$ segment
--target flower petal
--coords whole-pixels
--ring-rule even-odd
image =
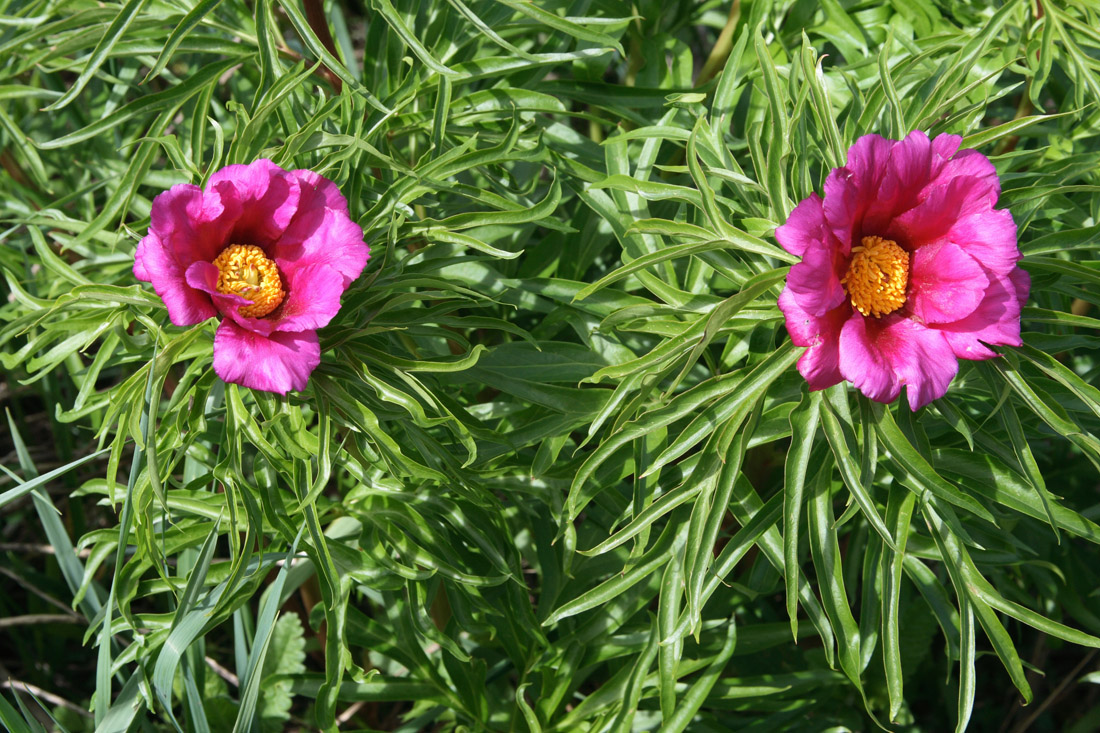
[[[312,264],[289,271],[287,279],[287,297],[278,310],[271,314],[275,331],[298,331],[316,329],[326,326],[340,309],[340,298],[345,289],[342,275],[330,266],[323,264]]]
[[[803,310],[815,316],[821,316],[845,302],[848,297],[837,273],[838,258],[831,247],[813,247],[806,250],[802,261],[792,266],[787,278],[787,288]]]
[[[1016,264],[1022,256],[1019,250],[1017,239],[1017,227],[1010,212],[1004,209],[998,209],[963,217],[953,224],[946,238],[958,245],[972,257],[997,275],[1008,275],[1016,268]]]
[[[939,331],[927,328],[908,319],[900,319],[883,330],[896,346],[893,350],[887,349],[887,355],[900,381],[906,385],[907,397],[911,410],[916,411],[931,401],[944,395],[958,371],[958,363],[948,342]]]
[[[868,231],[864,221],[865,216],[878,199],[883,180],[888,168],[892,150],[900,143],[874,135],[866,135],[861,137],[849,148],[846,166],[830,171],[825,183],[824,213],[829,224],[842,246],[842,252],[847,255],[851,244],[865,234],[881,234],[877,231]]]
[[[301,189],[301,206],[308,209],[316,206],[315,198],[320,197],[325,207],[346,215],[349,213],[347,202],[336,184],[323,176],[311,170],[304,169],[291,170],[291,174],[298,178]]]
[[[962,142],[962,136],[951,134],[939,134],[932,141],[932,150],[933,154],[932,169],[932,176],[937,177],[944,163],[955,155]]]
[[[134,275],[139,279],[150,282],[167,306],[172,323],[179,326],[193,325],[213,316],[216,312],[208,297],[187,284],[186,271],[193,262],[212,260],[221,249],[226,233],[238,214],[235,202],[225,202],[218,193],[205,193],[195,185],[180,184],[158,195],[153,202],[149,231],[139,244],[135,254]]]
[[[944,394],[958,370],[958,363],[947,340],[938,330],[930,329],[910,319],[898,316],[875,319],[854,315],[844,326],[841,336],[841,372],[870,399],[882,402],[891,402],[899,396],[902,384],[906,386],[909,405],[914,411]]]
[[[161,247],[162,245],[156,235],[152,233],[148,233],[146,237],[141,240],[138,245],[135,252],[135,259],[132,271],[136,279],[146,282],[151,282],[152,275],[145,265],[143,259],[147,252],[147,247]]]
[[[286,232],[271,250],[271,254],[283,273],[287,275],[294,269],[310,265],[321,264],[330,266],[342,275],[345,288],[361,274],[369,257],[369,249],[363,239],[362,229],[345,213],[325,206],[323,192],[315,191],[310,197]]]
[[[150,214],[151,220],[149,232],[155,234],[180,265],[181,274],[193,262],[199,260],[212,260],[224,247],[233,225],[240,214],[240,203],[234,199],[224,197],[217,191],[204,191],[196,186],[188,184],[179,184],[160,194],[154,199]]]
[[[839,337],[841,328],[851,310],[846,304],[827,313],[822,317],[813,316],[800,308],[787,287],[779,297],[779,306],[785,315],[787,329],[795,345],[809,347],[799,360],[798,369],[810,385],[811,391],[824,389],[844,380],[839,369]]]
[[[290,390],[304,391],[312,372],[320,362],[319,342],[315,331],[279,332],[265,336],[238,326],[234,321],[226,319],[218,326],[214,343],[214,367],[217,374],[223,381],[242,385],[254,389],[286,395]]]
[[[892,402],[900,395],[901,385],[890,364],[877,344],[881,325],[879,319],[868,318],[854,311],[842,327],[839,342],[839,367],[841,374],[866,396],[875,401],[886,403]],[[886,318],[897,319],[894,315]]]
[[[230,165],[212,174],[207,187],[207,191],[216,191],[225,198],[239,202],[240,212],[229,237],[233,241],[223,241],[223,247],[229,244],[250,244],[266,248],[277,240],[286,230],[299,208],[300,188],[299,178],[266,159],[261,159],[247,165]]]
[[[191,287],[206,293],[213,302],[218,312],[226,318],[233,320],[238,326],[265,336],[275,330],[273,320],[266,318],[253,318],[240,315],[239,307],[250,305],[253,301],[236,294],[221,293],[216,289],[219,273],[216,266],[208,262],[196,262],[189,267],[186,274],[187,282]]]
[[[920,248],[913,255],[913,264],[910,275],[908,303],[911,311],[923,323],[946,323],[960,320],[974,311],[982,300],[990,283],[981,265],[956,245],[947,243]]]
[[[205,294],[188,286],[180,264],[172,252],[155,233],[149,233],[139,244],[135,257],[134,274],[138,278],[152,283],[155,291],[165,304],[172,324],[179,326],[194,325],[214,316],[217,312],[210,300]]]
[[[932,145],[926,134],[920,131],[913,131],[905,138],[892,147],[877,189],[863,192],[868,201],[867,209],[862,219],[861,235],[880,235],[887,230],[892,219],[917,204],[920,192],[927,184],[930,178],[932,155]]]
[[[846,167],[831,170],[824,185],[825,196],[823,202],[823,213],[829,229],[840,244],[841,253],[847,256],[854,241],[862,230],[862,221],[866,206],[861,199],[861,191],[854,173]]]
[[[944,162],[937,172],[936,176],[928,185],[932,187],[944,185],[957,178],[971,178],[975,185],[970,188],[971,199],[967,204],[977,209],[992,208],[997,202],[1000,191],[1000,182],[992,162],[983,154],[976,150],[969,149],[959,152]]]
[[[792,255],[802,257],[807,248],[820,246],[825,240],[827,227],[822,206],[822,200],[815,192],[800,202],[791,213],[786,222],[775,230],[775,236],[780,245]]]
[[[922,200],[913,207],[897,216],[887,227],[886,236],[907,246],[912,250],[938,241],[948,236],[950,231],[962,217],[974,215],[981,217],[987,216],[991,211],[984,199],[987,187],[981,180],[973,177],[958,177],[945,184],[928,189],[922,193]]]
[[[983,300],[973,312],[964,318],[952,323],[939,324],[935,327],[941,331],[957,357],[972,360],[982,360],[997,357],[997,353],[988,348],[985,344],[1016,346],[1021,345],[1020,330],[1020,311],[1027,298],[1030,282],[1029,275],[1018,267],[1008,276],[992,276],[990,285],[984,294]]]
[[[900,145],[899,141],[887,139],[875,134],[860,136],[849,149],[846,167],[853,172],[856,184],[863,194],[873,196],[886,172],[890,156],[895,146]]]

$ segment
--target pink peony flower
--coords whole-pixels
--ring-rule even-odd
[[[899,142],[874,135],[862,136],[849,150],[847,166],[832,170],[826,180],[824,198],[814,194],[802,201],[775,234],[781,246],[803,260],[792,267],[779,303],[794,344],[809,347],[797,364],[813,391],[847,380],[873,400],[887,403],[897,399],[904,384],[913,411],[944,394],[958,370],[958,359],[982,360],[998,356],[988,345],[1020,345],[1020,312],[1029,292],[1029,276],[1016,265],[1020,257],[1015,224],[1008,210],[994,209],[1001,188],[991,161],[975,150],[958,151],[961,137],[942,134],[933,140],[916,130]]]
[[[222,380],[277,394],[304,389],[311,373],[321,361],[317,329],[327,325],[339,310],[342,292],[360,275],[370,254],[361,229],[349,216],[346,201],[334,183],[309,170],[286,171],[268,160],[259,160],[249,165],[229,165],[212,175],[205,189],[189,184],[176,185],[153,200],[149,233],[138,245],[133,271],[136,278],[151,283],[166,305],[172,324],[186,327],[220,315],[214,343],[214,370]]]

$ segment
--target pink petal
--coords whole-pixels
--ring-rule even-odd
[[[906,385],[907,396],[911,410],[916,411],[931,401],[943,396],[958,371],[958,363],[948,342],[939,331],[926,328],[909,319],[900,319],[885,330],[896,347],[892,352],[885,345],[888,357],[900,381]]]
[[[841,374],[866,396],[875,401],[886,403],[892,402],[900,395],[901,385],[890,364],[877,343],[882,326],[880,320],[865,317],[854,311],[842,327],[839,344],[839,367]],[[885,318],[897,320],[896,315]]]
[[[923,323],[946,323],[960,320],[974,311],[985,296],[989,281],[980,265],[956,245],[948,243],[924,247],[914,252],[910,278],[908,301],[911,312]]]
[[[239,295],[218,292],[216,288],[219,272],[216,266],[207,262],[196,262],[189,267],[186,275],[188,283],[191,287],[206,293],[213,302],[220,314],[233,321],[240,327],[263,336],[269,335],[276,330],[276,319],[272,316],[260,318],[242,316],[239,312],[239,307],[250,305],[252,301]],[[273,313],[279,313],[278,309]]]
[[[134,273],[137,278],[151,283],[168,308],[170,320],[176,325],[193,325],[209,318],[216,312],[208,297],[186,283],[186,270],[195,261],[210,261],[222,249],[229,222],[235,219],[239,211],[233,201],[226,202],[216,193],[205,193],[196,186],[182,183],[158,195],[153,201],[149,233],[139,244],[135,257]]]
[[[271,254],[283,273],[287,275],[294,269],[311,265],[327,265],[342,274],[345,288],[361,274],[369,257],[369,249],[363,240],[363,230],[343,212],[325,207],[323,194],[316,191],[300,209],[292,224],[271,250]]]
[[[1017,240],[1017,228],[1010,212],[1004,209],[996,209],[964,217],[955,222],[947,235],[948,239],[959,246],[982,265],[996,274],[1006,276],[1014,270],[1021,256]]]
[[[880,234],[880,231],[869,231],[864,222],[865,216],[878,199],[882,183],[888,167],[892,150],[900,143],[874,135],[865,135],[856,140],[849,150],[846,166],[831,171],[825,182],[824,214],[829,225],[842,247],[841,252],[847,256],[851,245],[863,235]]]
[[[196,224],[203,220],[204,200],[202,188],[189,184],[179,184],[157,195],[153,201],[150,214],[150,232],[154,232],[162,243],[171,250],[174,258],[189,263],[197,259],[204,259],[205,255],[217,252],[217,245],[203,241],[198,235]]]
[[[293,390],[300,391],[305,389],[310,375],[320,362],[319,342],[315,331],[279,332],[264,336],[238,326],[233,320],[225,319],[217,328],[214,344],[214,367],[217,374],[223,381],[242,385],[253,389],[282,394]]]
[[[924,132],[917,130],[910,133],[892,149],[886,179],[892,179],[889,184],[898,188],[899,192],[907,192],[926,184],[930,178],[933,154],[933,144]]]
[[[895,146],[900,145],[898,141],[886,139],[878,135],[872,134],[859,137],[849,150],[846,167],[852,171],[855,177],[855,182],[862,194],[869,196],[873,195],[885,174],[891,154]]]
[[[312,264],[289,271],[287,281],[287,296],[280,308],[270,315],[276,331],[299,331],[316,329],[326,326],[340,309],[340,298],[345,289],[342,275],[330,266],[323,264]]]
[[[925,189],[922,193],[922,200],[913,207],[897,216],[887,227],[885,235],[914,249],[944,238],[960,218],[971,215],[985,216],[990,210],[986,201],[987,185],[979,179],[972,177],[960,177],[952,179],[946,183]]]
[[[935,327],[941,331],[957,357],[972,360],[981,360],[997,357],[996,353],[984,344],[1018,346],[1022,344],[1020,336],[1020,311],[1026,301],[1029,288],[1029,275],[1018,267],[1008,276],[990,276],[991,282],[979,306],[968,316],[955,322],[940,324]]]
[[[948,160],[939,168],[937,176],[930,182],[929,186],[939,186],[944,185],[957,178],[970,178],[977,184],[971,191],[972,200],[971,205],[978,209],[991,208],[996,204],[1000,191],[1000,184],[995,168],[986,156],[976,150],[968,149],[960,152]]]
[[[818,246],[826,239],[826,225],[822,205],[822,200],[815,192],[799,203],[791,213],[786,222],[775,230],[775,236],[780,245],[792,255],[802,257],[807,248]]]
[[[955,154],[960,146],[962,141],[962,136],[951,134],[941,134],[932,139],[932,150],[933,154],[932,169],[932,176],[936,177],[942,168],[943,164]]]
[[[239,201],[224,198],[216,191],[204,191],[190,184],[180,184],[158,195],[153,201],[149,231],[156,234],[165,247],[169,249],[182,271],[193,262],[199,260],[212,260],[228,244],[227,240],[233,224],[240,215]]]
[[[188,286],[180,263],[173,252],[163,244],[157,235],[151,232],[139,244],[135,258],[134,273],[136,277],[151,282],[155,291],[165,304],[172,324],[179,326],[194,325],[213,317],[217,312],[207,295]]]
[[[909,404],[914,411],[944,394],[958,370],[958,364],[948,342],[939,331],[927,328],[912,320],[895,315],[875,320],[854,314],[844,326],[841,336],[841,372],[869,398],[882,402],[891,402],[899,396],[901,386],[906,385]]]
[[[1014,287],[1018,303],[1021,310],[1025,306],[1029,296],[1030,290],[1030,277],[1029,273],[1019,268],[1017,268],[1010,272],[1009,277]]]
[[[840,244],[842,253],[847,256],[853,243],[861,235],[863,215],[867,207],[867,197],[862,196],[855,174],[847,167],[832,169],[827,177],[824,186],[825,195],[823,203],[823,213],[829,229]]]
[[[213,174],[208,182],[207,191],[218,191],[223,197],[236,199],[240,205],[240,213],[229,238],[224,244],[251,244],[266,248],[281,236],[290,224],[299,208],[300,190],[299,178],[266,159],[260,159],[248,165],[229,165]]]
[[[325,207],[348,216],[348,203],[336,184],[323,176],[311,170],[305,169],[298,169],[290,172],[298,178],[301,188],[301,206],[308,209],[316,205],[314,201],[314,197],[320,197]]]
[[[862,222],[862,235],[880,235],[886,231],[892,219],[917,204],[919,194],[929,181],[931,168],[932,148],[930,139],[922,131],[913,131],[891,149],[882,179],[876,190],[862,193],[870,200]]]
[[[839,369],[839,340],[840,330],[850,311],[848,306],[844,305],[826,313],[823,317],[816,317],[802,310],[795,301],[789,289],[785,289],[779,299],[779,306],[785,316],[787,329],[795,345],[809,347],[799,360],[798,369],[810,385],[810,391],[824,389],[844,380]]]
[[[149,233],[146,237],[141,240],[138,245],[135,254],[135,259],[132,271],[136,279],[146,282],[151,282],[152,277],[145,265],[143,260],[146,248],[152,246],[160,247],[161,245],[155,234]]]
[[[847,295],[837,274],[838,259],[831,247],[818,246],[807,249],[804,253],[802,262],[793,265],[788,275],[786,288],[802,309],[815,316],[821,316],[845,302]]]

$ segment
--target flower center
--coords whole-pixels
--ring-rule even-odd
[[[862,244],[852,248],[853,255],[847,273],[841,281],[848,291],[852,306],[865,316],[871,315],[878,317],[894,312],[905,304],[909,272],[909,254],[895,242],[876,236],[862,237]]]
[[[258,246],[234,244],[224,249],[212,263],[220,270],[216,288],[219,293],[237,295],[250,300],[252,304],[237,308],[241,316],[259,318],[268,314],[280,305],[286,295],[277,266]]]

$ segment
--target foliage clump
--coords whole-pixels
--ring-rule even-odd
[[[352,4],[284,0],[172,2],[10,0],[0,12],[0,289],[0,399],[9,413],[3,460],[0,612],[17,632],[0,637],[0,720],[11,730],[489,730],[493,731],[714,730],[1093,730],[1100,722],[1096,685],[1098,550],[1100,226],[1100,18],[1089,2],[947,0],[693,3],[487,0]],[[1023,343],[986,362],[963,362],[946,395],[921,408],[873,402],[844,383],[811,393],[776,302],[794,258],[773,233],[866,133],[899,140],[911,131],[955,135],[993,161],[1032,287],[1021,317]],[[319,337],[322,357],[306,388],[284,397],[221,382],[212,365],[215,322],[173,327],[160,298],[133,278],[134,253],[159,192],[259,159],[320,174],[339,185],[372,256]]]

